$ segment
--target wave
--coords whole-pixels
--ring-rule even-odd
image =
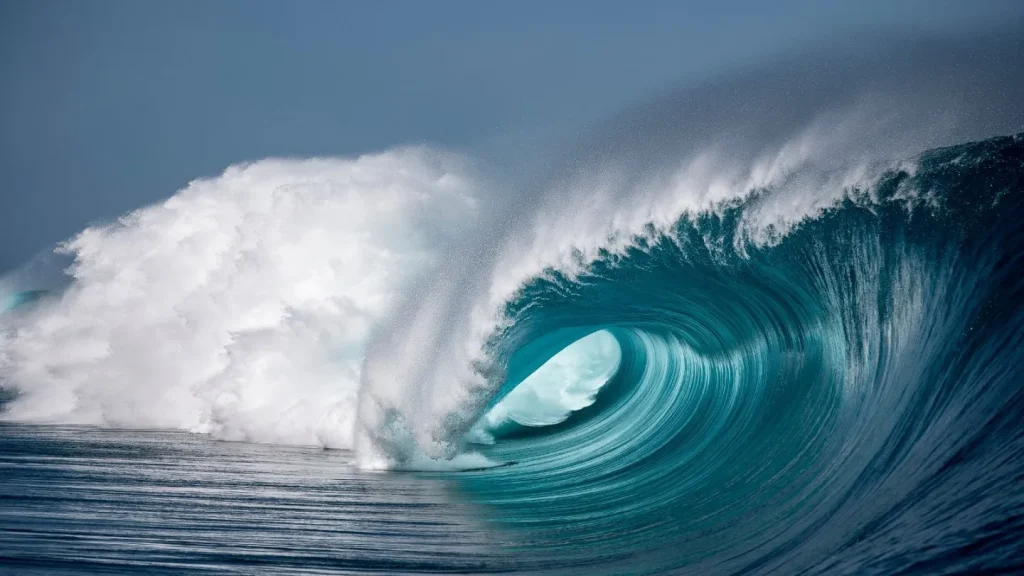
[[[615,119],[541,184],[504,197],[468,158],[420,146],[350,160],[264,161],[234,168],[108,225],[89,228],[59,250],[72,259],[64,284],[43,293],[23,277],[2,283],[12,303],[0,317],[0,388],[17,391],[5,404],[5,420],[187,429],[224,439],[351,448],[363,469],[462,470],[458,482],[531,552],[522,567],[649,571],[662,570],[883,572],[956,565],[965,569],[1011,566],[1024,500],[1021,490],[1024,340],[1024,135],[989,137],[1023,130],[1019,41],[993,43],[819,59],[676,94]]]
[[[494,519],[563,563],[617,570],[759,571],[894,572],[917,566],[976,568],[1014,550],[1024,495],[1015,485],[1024,453],[1019,417],[1024,413],[1024,267],[1024,134],[928,152],[909,170],[886,171],[871,189],[850,189],[843,200],[767,245],[736,244],[744,213],[760,199],[756,195],[712,213],[680,219],[671,232],[644,240],[621,255],[609,255],[578,276],[556,274],[531,282],[508,311],[514,319],[504,340],[527,341],[567,321],[612,333],[621,345],[621,367],[592,404],[550,429],[521,430],[482,450],[492,460],[518,462],[463,481],[468,490],[497,508]],[[973,556],[961,550],[985,546]]]

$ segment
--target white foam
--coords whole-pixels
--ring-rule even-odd
[[[435,263],[439,253],[473,221],[479,204],[462,158],[418,147],[351,159],[269,160],[229,168],[220,177],[196,181],[163,203],[143,208],[112,224],[88,228],[62,248],[74,257],[71,283],[62,296],[15,317],[0,318],[3,336],[0,376],[23,393],[2,417],[22,421],[80,423],[119,427],[174,428],[204,432],[224,439],[350,447],[365,343],[377,319],[387,312],[407,283]]]

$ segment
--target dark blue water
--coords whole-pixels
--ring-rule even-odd
[[[499,545],[504,541],[482,524],[487,515],[463,497],[450,479],[362,472],[350,465],[351,454],[342,451],[218,442],[203,436],[179,432],[102,430],[93,428],[3,425],[0,433],[0,574],[179,574],[183,573],[300,574],[457,572],[475,573],[513,564]]]

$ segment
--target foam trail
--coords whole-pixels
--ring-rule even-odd
[[[173,428],[209,433],[221,439],[350,447],[365,342],[376,320],[388,310],[400,289],[437,261],[438,255],[473,222],[479,206],[465,160],[453,155],[418,147],[351,159],[269,160],[229,168],[219,177],[194,182],[165,202],[137,210],[114,223],[86,229],[60,249],[73,258],[69,285],[61,294],[20,313],[0,318],[0,378],[21,393],[2,416],[17,421],[78,423],[120,427]]]

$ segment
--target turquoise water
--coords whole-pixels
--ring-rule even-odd
[[[925,153],[913,175],[901,169],[885,173],[874,189],[857,190],[821,216],[805,222],[775,244],[759,247],[736,240],[737,223],[759,197],[733,204],[713,216],[679,220],[673,235],[654,239],[571,280],[556,274],[529,286],[510,311],[516,321],[496,344],[529,341],[567,325],[580,332],[608,330],[622,346],[621,367],[593,404],[553,427],[509,430],[483,453],[515,465],[471,475],[461,482],[474,498],[497,508],[493,522],[516,533],[527,532],[532,554],[570,564],[601,558],[612,571],[629,572],[634,562],[688,573],[745,572],[882,573],[1020,569],[1024,457],[1022,343],[1024,336],[1024,195],[1024,135]],[[907,201],[906,190],[926,191],[935,202]],[[511,351],[512,363],[535,350]]]

